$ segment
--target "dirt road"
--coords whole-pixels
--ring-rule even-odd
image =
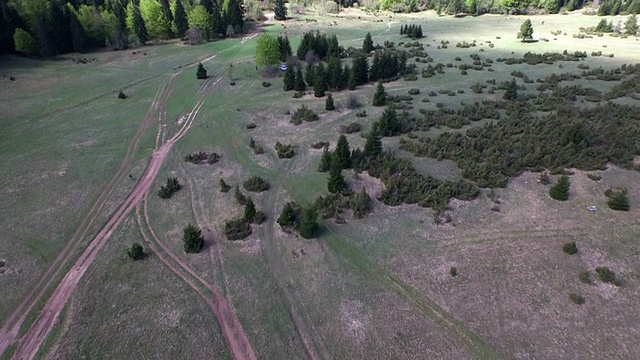
[[[118,185],[133,166],[133,160],[138,148],[140,140],[154,119],[153,112],[159,105],[165,101],[173,79],[163,81],[156,93],[151,105],[143,121],[129,144],[124,158],[117,172],[102,191],[98,198],[83,218],[64,248],[12,314],[5,321],[0,331],[0,354],[3,354],[6,350],[15,340],[25,319],[50,288],[54,282],[61,275],[63,270],[73,257],[85,237],[92,227]]]

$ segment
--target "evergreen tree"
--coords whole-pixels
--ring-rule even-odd
[[[363,53],[367,54],[374,50],[374,46],[372,38],[370,32],[368,32],[364,38],[362,47]]]
[[[355,74],[356,86],[365,85],[368,81],[368,76],[369,68],[368,64],[367,59],[364,54],[357,54],[353,60],[352,66],[352,70]]]
[[[400,124],[395,110],[387,107],[378,122],[378,128],[381,135],[386,137],[390,137],[395,135],[399,132],[400,128]]]
[[[382,106],[386,105],[386,99],[387,95],[384,87],[382,83],[383,82],[378,82],[378,83],[375,94],[374,95],[373,102],[373,106]]]
[[[295,74],[292,66],[288,66],[286,71],[285,72],[283,81],[284,83],[284,91],[289,91],[294,89],[296,80]]]
[[[348,82],[349,77],[351,72],[349,67],[346,63],[343,69],[341,77],[340,77],[338,86],[338,90],[343,90],[347,88]]]
[[[71,16],[70,19],[71,34],[72,40],[73,49],[79,53],[83,53],[87,51],[89,47],[89,42],[85,30],[75,16]]]
[[[340,79],[342,76],[342,69],[341,64],[339,59],[335,57],[330,57],[328,61],[327,70],[327,84],[329,89],[333,91],[337,91],[340,84]]]
[[[249,197],[246,202],[245,205],[244,211],[244,215],[243,217],[245,221],[249,223],[253,222],[256,217],[257,212],[253,200]]]
[[[321,97],[325,96],[325,91],[327,90],[326,79],[326,72],[322,63],[319,63],[315,70],[315,73],[313,87],[315,97]]]
[[[290,43],[288,37],[285,35],[284,37],[280,36],[276,39],[278,40],[278,45],[280,53],[280,58],[281,62],[284,62],[288,60],[286,59],[292,55],[292,51]]]
[[[196,75],[197,79],[206,79],[207,77],[207,71],[202,64],[203,63],[199,63],[197,69]]]
[[[364,147],[363,154],[366,157],[377,157],[382,155],[383,149],[380,135],[378,129],[374,126],[369,132],[366,137],[366,142]]]
[[[356,89],[356,85],[357,81],[356,76],[355,67],[354,67],[350,69],[348,78],[348,82],[347,86],[348,90],[352,91]]]
[[[320,172],[326,172],[330,169],[332,157],[333,157],[332,153],[325,147],[323,150],[323,152],[317,171]]]
[[[281,21],[286,20],[287,14],[287,10],[286,5],[284,0],[275,0],[275,10],[274,8],[275,16],[274,15],[275,20],[277,20]]]
[[[334,110],[335,108],[332,95],[330,92],[327,96],[325,103],[325,110],[330,111]]]
[[[183,5],[182,0],[176,0],[175,11],[173,18],[177,36],[183,39],[189,27],[186,12]]]
[[[242,33],[244,25],[243,12],[240,0],[224,0],[222,11],[224,24],[227,26],[231,25],[238,33]]]
[[[521,26],[517,38],[522,39],[522,43],[523,42],[529,41],[533,39],[532,34],[533,36],[533,29],[531,21],[528,18]]]
[[[133,7],[132,19],[133,17],[133,33],[137,36],[140,43],[145,44],[149,39],[146,26],[144,21],[140,12],[139,6],[134,2]]]
[[[351,167],[351,152],[348,141],[345,135],[343,134],[339,136],[337,143],[334,156],[338,158],[342,169],[347,169]]]
[[[625,31],[625,34],[630,35],[637,35],[638,33],[638,27],[637,18],[635,13],[631,14],[633,15],[630,15],[625,23],[624,27]]]
[[[334,58],[339,59],[340,57],[340,50],[339,43],[335,34],[331,34],[327,41],[327,52],[326,57],[330,59],[330,58]]]
[[[165,36],[169,38],[173,38],[174,34],[171,25],[174,21],[172,12],[170,7],[169,0],[160,0],[163,15],[166,21],[165,34]],[[181,0],[177,0],[178,3]]]
[[[309,206],[304,210],[302,218],[300,224],[300,228],[299,230],[300,236],[306,239],[310,239],[316,237],[318,234],[319,227],[317,219],[318,215],[316,210],[313,206]]]
[[[329,172],[327,187],[330,193],[339,193],[341,194],[349,192],[349,188],[342,174],[342,163],[340,159],[335,152],[332,157]]]
[[[315,79],[315,68],[313,64],[309,63],[306,67],[305,72],[305,78],[304,78],[307,85],[312,87],[314,85]]]
[[[403,35],[406,33],[406,29],[405,31],[407,25],[401,25],[400,30],[400,34]]]
[[[614,210],[621,211],[629,211],[630,207],[628,198],[627,193],[627,189],[623,189],[613,193],[607,202],[608,207]]]
[[[512,101],[517,100],[518,96],[517,89],[518,88],[515,79],[511,79],[513,80],[508,84],[505,94],[503,95],[503,99],[508,101]]]
[[[297,220],[296,213],[292,202],[287,202],[284,207],[280,215],[277,220],[277,223],[282,227],[295,227],[298,221]]]
[[[298,67],[296,74],[294,86],[294,90],[300,92],[306,91],[305,90],[306,86],[304,80],[303,74],[301,69],[299,68]]]
[[[143,258],[144,258],[144,252],[143,248],[138,242],[132,244],[130,248],[128,249],[127,254],[131,259],[135,260],[139,260]]]
[[[565,201],[569,198],[570,181],[568,176],[562,175],[559,179],[557,183],[551,187],[549,193],[550,197],[556,200]]]
[[[204,239],[202,235],[201,229],[196,226],[189,224],[183,229],[183,241],[184,249],[185,253],[199,253],[204,246]]]

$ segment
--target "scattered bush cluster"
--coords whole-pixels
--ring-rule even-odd
[[[193,154],[189,154],[185,156],[185,162],[190,162],[194,164],[213,164],[220,160],[220,155],[214,152],[210,153],[200,151]]]
[[[182,186],[179,183],[178,179],[174,177],[169,177],[167,181],[166,185],[161,186],[160,190],[158,192],[158,196],[163,199],[167,199],[171,197],[174,193],[180,190]]]

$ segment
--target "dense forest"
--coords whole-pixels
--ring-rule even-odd
[[[200,2],[159,0],[0,0],[0,54],[17,52],[30,56],[50,56],[73,51],[86,52],[101,47],[108,47],[116,49],[125,49],[131,46],[138,46],[152,40],[188,37],[194,43],[212,38],[230,36],[244,31],[245,11],[240,0],[226,0],[218,2],[214,0],[204,0]]]
[[[277,1],[239,0],[18,0],[0,0],[0,54],[19,53],[29,56],[48,56],[75,51],[86,52],[104,46],[118,50],[140,45],[152,40],[187,37],[193,44],[210,39],[230,36],[243,32],[245,19],[261,20],[263,8],[278,7]],[[329,1],[322,2],[324,8],[339,11],[340,7],[357,6],[399,12],[410,12],[428,10],[454,15],[493,13],[529,13],[569,11],[579,9],[586,5],[585,0],[364,0],[357,1],[348,0]],[[602,0],[596,3],[598,15],[632,14],[640,12],[640,0]],[[312,6],[314,2],[307,1],[289,4],[297,9]]]

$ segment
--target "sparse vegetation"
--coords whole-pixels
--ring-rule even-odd
[[[310,109],[304,105],[303,105],[293,113],[291,117],[291,123],[298,125],[302,123],[303,121],[310,122],[319,120],[319,116]]]
[[[256,192],[261,192],[269,190],[270,187],[268,182],[262,178],[258,176],[253,176],[243,182],[243,186],[247,191]]]
[[[569,298],[574,304],[581,305],[585,303],[585,299],[581,295],[574,293],[570,293],[569,296]]]

